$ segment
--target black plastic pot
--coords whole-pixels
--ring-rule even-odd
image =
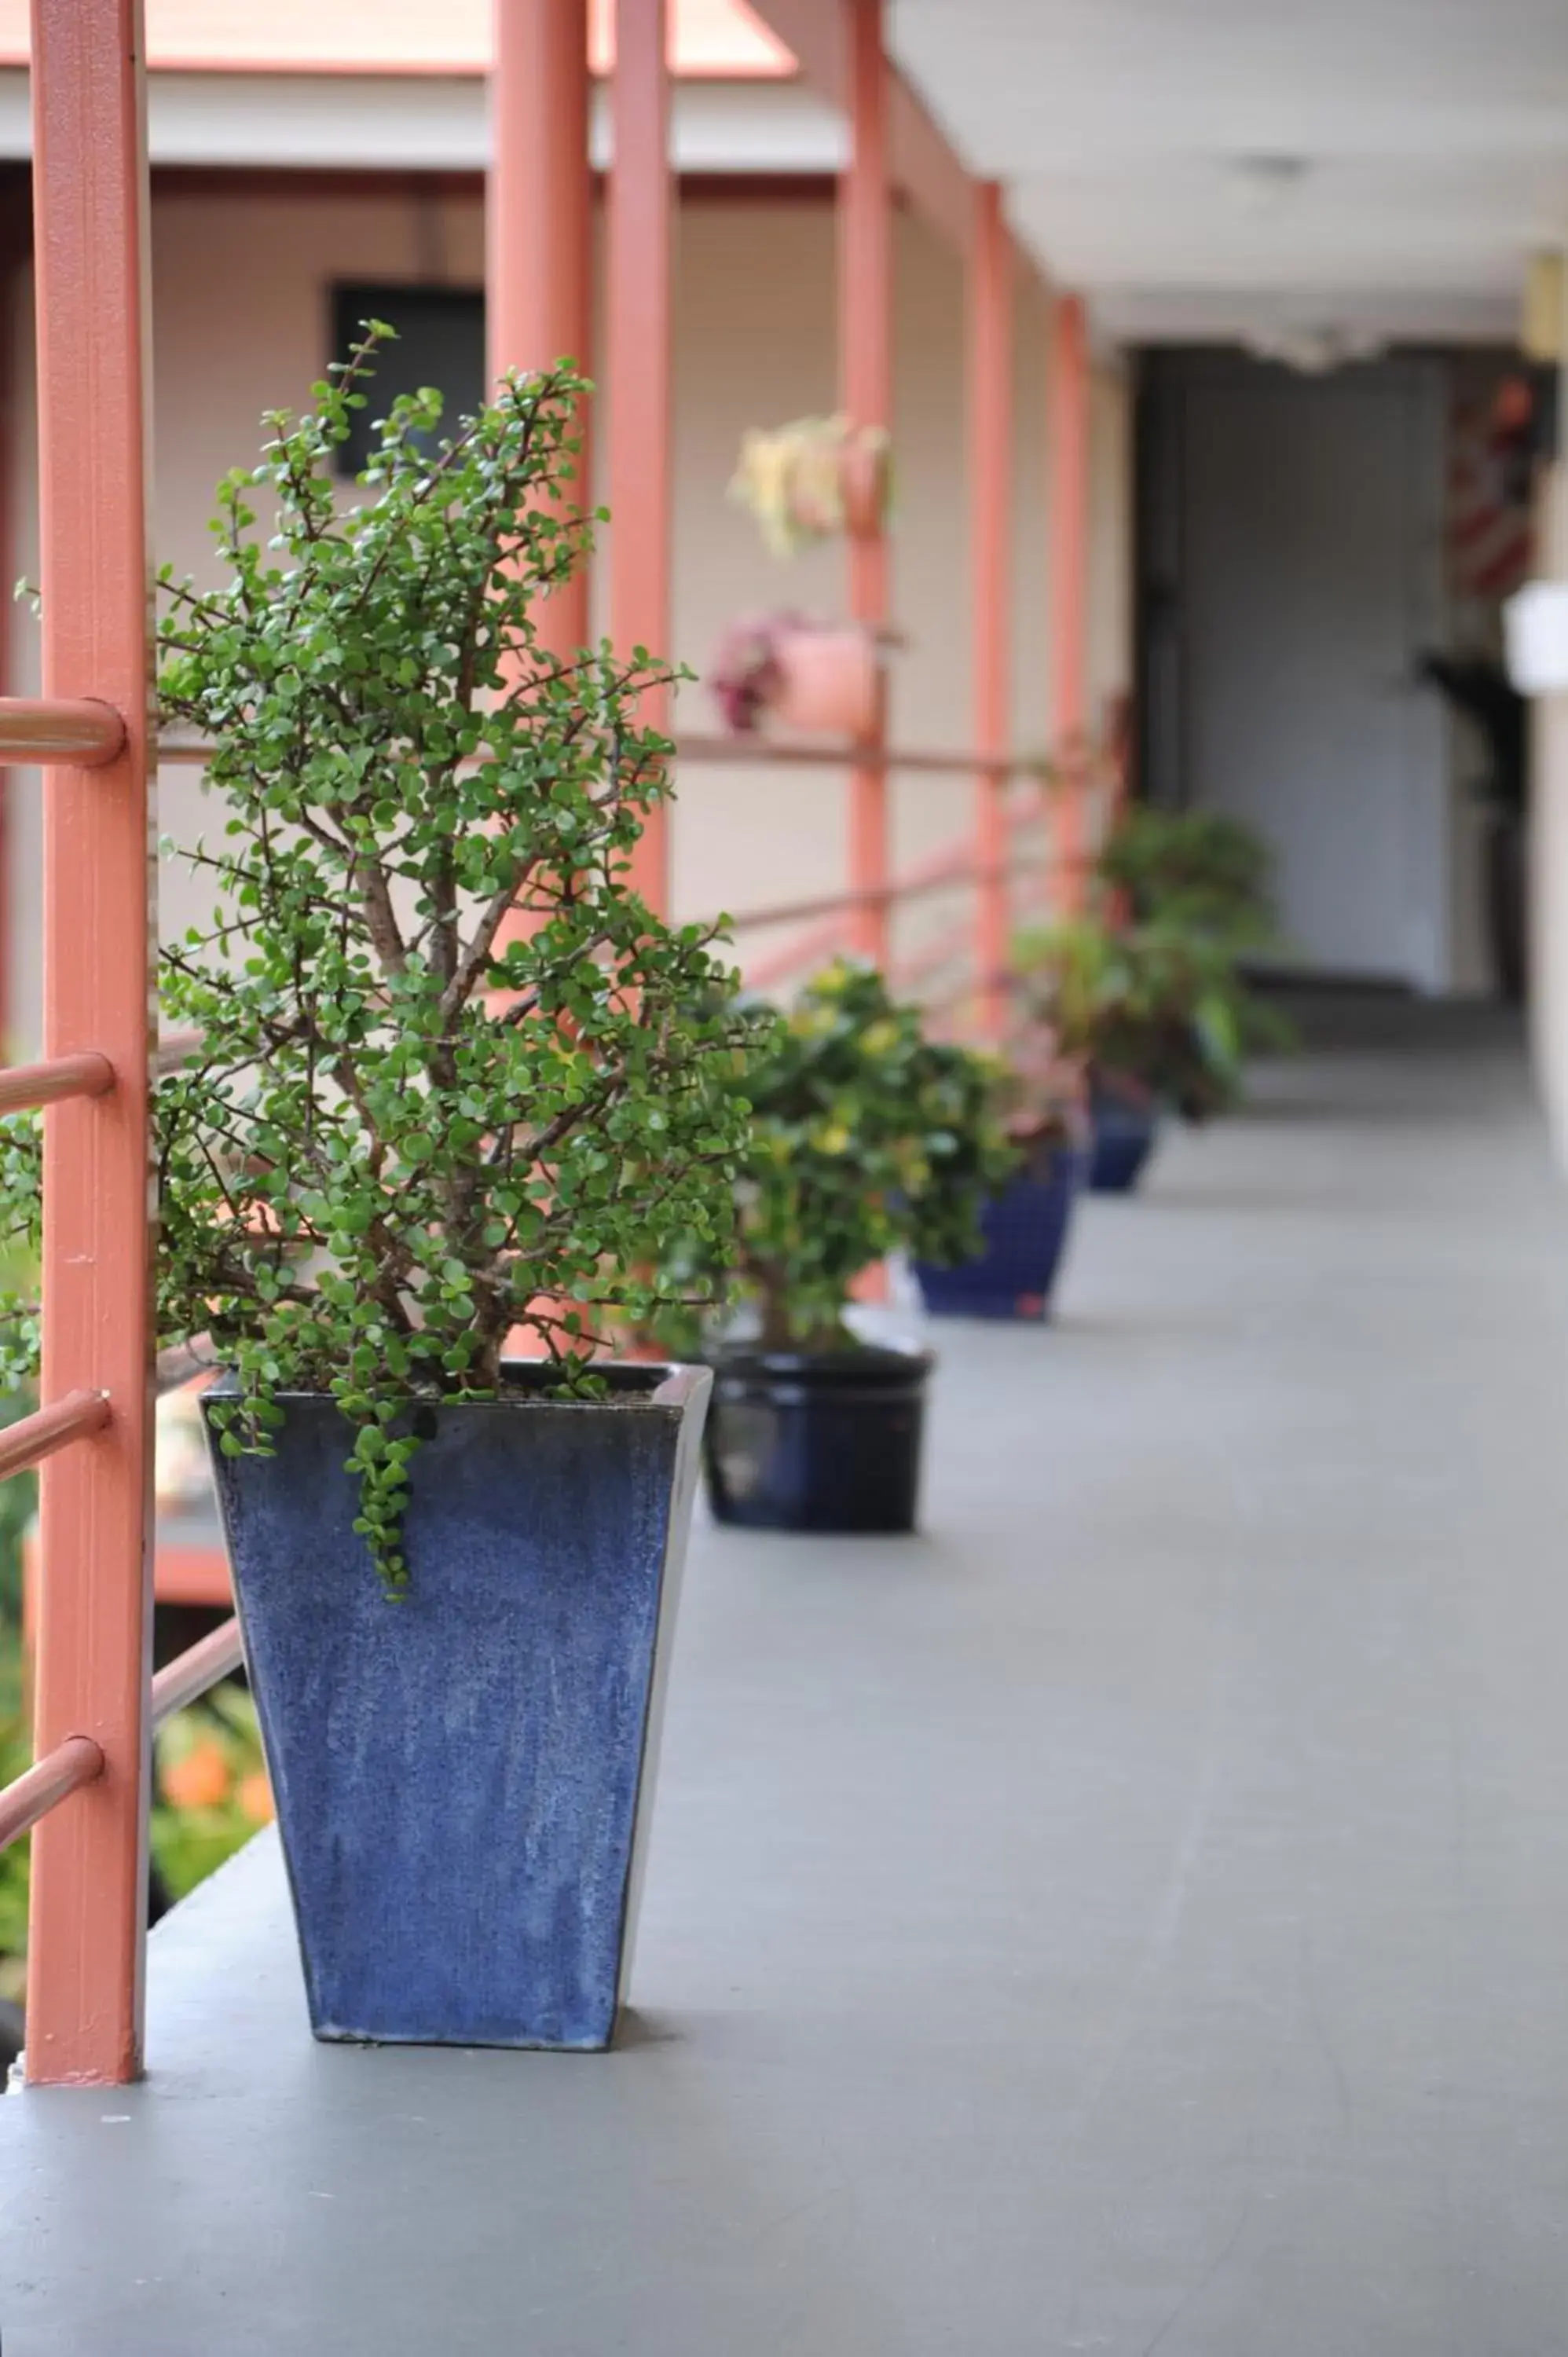
[[[925,1388],[930,1355],[865,1347],[829,1353],[734,1351],[715,1358],[714,1392],[703,1446],[712,1507],[718,1521],[742,1526],[821,1533],[908,1533],[916,1524]]]

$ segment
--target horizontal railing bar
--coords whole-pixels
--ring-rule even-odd
[[[685,762],[767,767],[856,769],[942,775],[984,775],[1001,779],[1031,778],[1045,783],[1074,768],[1088,766],[1092,757],[1087,752],[1049,755],[993,754],[978,751],[896,748],[857,744],[854,739],[818,743],[754,737],[697,734],[677,739],[675,759]],[[209,742],[166,737],[157,741],[157,760],[168,764],[202,764],[210,759],[214,748]]]
[[[813,925],[810,931],[793,936],[766,957],[750,963],[746,970],[746,986],[751,992],[761,993],[836,954],[842,947],[844,929],[837,916]]]
[[[156,1077],[161,1077],[179,1070],[188,1056],[201,1047],[203,1036],[199,1030],[188,1029],[164,1035],[157,1042],[152,1060],[152,1069]]]
[[[909,989],[972,949],[974,927],[967,920],[961,920],[926,942],[895,966],[891,978],[892,986],[897,990]]]
[[[71,1393],[59,1401],[22,1418],[0,1431],[0,1480],[31,1468],[59,1448],[102,1429],[111,1419],[110,1400],[105,1393],[81,1390]]]
[[[1015,859],[1004,867],[979,867],[972,863],[956,864],[911,883],[893,884],[824,896],[808,901],[764,906],[728,916],[725,931],[753,930],[785,922],[801,922],[872,907],[897,906],[969,884],[1008,880],[1032,867],[1059,868],[1085,864],[1077,860],[1064,862],[1048,856],[1033,859]]]
[[[693,735],[676,740],[677,760],[733,765],[843,768],[931,774],[984,775],[1003,779],[1024,776],[1047,780],[1058,766],[1050,757],[886,747],[848,739],[824,744],[753,737]]]
[[[97,699],[0,697],[0,761],[26,764],[50,764],[89,768],[106,765],[121,753],[126,739],[123,716],[109,705]]]
[[[35,1063],[0,1069],[0,1114],[33,1109],[63,1098],[102,1095],[113,1083],[114,1069],[108,1058],[94,1051]]]
[[[197,1375],[217,1371],[218,1361],[211,1351],[209,1338],[204,1333],[181,1343],[169,1345],[158,1352],[155,1363],[155,1384],[158,1396],[181,1388]]]
[[[67,1738],[0,1792],[0,1851],[29,1831],[45,1815],[74,1792],[102,1776],[105,1762],[101,1747],[90,1738],[77,1734]]]
[[[231,1617],[158,1672],[151,1681],[151,1724],[156,1727],[243,1665],[242,1645],[238,1620]]]

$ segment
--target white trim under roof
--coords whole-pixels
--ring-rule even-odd
[[[483,73],[490,62],[493,42],[493,0],[145,0],[145,45],[151,69],[277,73],[353,72]],[[669,11],[671,60],[675,72],[726,78],[788,75],[794,70],[793,56],[744,0],[672,0]],[[0,0],[0,62],[25,64],[30,47],[28,0]],[[614,58],[616,0],[588,0],[588,51],[593,71],[607,72]]]
[[[478,171],[489,162],[486,82],[477,76],[208,74],[185,71],[148,76],[149,152],[156,166]],[[813,175],[838,172],[847,158],[845,129],[836,112],[797,82],[756,81],[740,82],[687,81],[672,90],[671,159],[682,173]],[[31,152],[26,69],[0,69],[0,159],[21,159]],[[607,93],[594,92],[593,151],[596,165],[607,164],[610,150]]]

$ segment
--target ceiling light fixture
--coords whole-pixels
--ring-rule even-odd
[[[1367,330],[1329,325],[1291,324],[1283,322],[1262,326],[1245,333],[1240,339],[1244,349],[1256,358],[1275,361],[1303,375],[1323,375],[1341,367],[1377,357],[1387,348],[1385,339]]]

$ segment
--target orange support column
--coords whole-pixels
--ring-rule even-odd
[[[671,178],[669,160],[670,98],[666,0],[618,0],[612,106],[613,152],[608,203],[609,469],[611,639],[623,659],[639,645],[661,661],[671,653]],[[652,811],[633,861],[633,880],[654,911],[667,914],[670,898],[668,813]],[[647,693],[638,714],[643,724],[663,730],[669,724],[669,691]]]
[[[1090,397],[1087,317],[1080,297],[1065,296],[1056,303],[1052,329],[1050,470],[1050,708],[1056,751],[1067,765],[1066,778],[1055,788],[1055,843],[1059,905],[1070,910],[1081,907],[1084,896],[1087,688],[1087,618],[1089,541]]]
[[[592,300],[592,179],[589,146],[588,0],[495,0],[487,235],[487,330],[491,381],[508,370],[541,371],[568,357],[585,371],[590,361]],[[538,617],[542,640],[556,655],[571,655],[590,640],[589,586],[585,569],[545,601]],[[578,473],[579,503],[589,506],[587,418],[584,413]]]
[[[849,38],[848,91],[852,141],[851,160],[839,186],[841,406],[856,426],[890,425],[892,407],[892,221],[888,164],[887,70],[884,36],[884,0],[844,0]],[[882,892],[889,882],[887,780],[882,767],[863,763],[853,770],[850,781],[849,872],[852,891]],[[886,533],[879,529],[851,537],[849,554],[850,605],[854,619],[875,631],[888,620],[889,564]],[[885,900],[855,911],[854,941],[860,952],[885,968],[889,955],[889,913]],[[876,748],[886,740],[879,722]]]
[[[106,1056],[114,1082],[101,1096],[52,1103],[45,1113],[44,1401],[106,1391],[107,1426],[40,1469],[42,1580],[35,1690],[38,1751],[86,1737],[102,1749],[104,1772],[45,1819],[35,1834],[26,2056],[31,2083],[110,2084],[140,2072],[145,1936],[152,1480],[147,1080],[150,1038],[148,708],[150,679],[145,442],[146,176],[140,0],[32,0],[32,93],[37,252],[43,692],[47,696],[102,699],[124,716],[124,746],[107,765],[56,769],[45,778],[44,979],[46,1057]]]
[[[970,264],[969,397],[973,728],[975,748],[983,755],[1004,755],[1010,732],[1011,543],[1013,318],[1012,314],[1012,250],[998,184],[985,181],[976,188],[973,248]],[[1009,846],[1005,780],[993,773],[981,772],[976,779],[975,851],[978,873],[975,950],[980,1030],[992,1042],[1003,1037],[1007,1015],[1006,973],[1009,952],[1009,895],[1005,869]]]

